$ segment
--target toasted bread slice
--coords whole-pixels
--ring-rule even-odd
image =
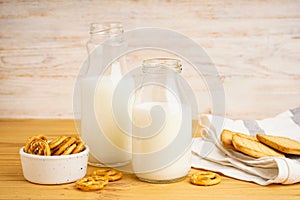
[[[233,135],[238,135],[242,137],[257,141],[258,141],[255,136],[252,136],[245,134],[237,132],[229,131],[231,130],[224,129],[221,134],[221,141],[224,148],[233,149],[235,149],[232,143],[232,139]]]
[[[234,134],[234,132],[224,129],[221,134],[221,139],[222,145],[224,148],[233,149],[234,149],[234,147],[232,143],[232,137]]]
[[[244,137],[236,134],[237,135],[233,135],[232,140],[233,145],[235,149],[250,156],[257,158],[260,158],[268,156],[276,156],[285,157],[284,155],[259,142],[259,141],[254,140],[251,138]]]
[[[269,135],[257,134],[256,136],[259,141],[281,152],[289,154],[293,154],[300,155],[300,142],[296,141],[286,137],[273,136]]]

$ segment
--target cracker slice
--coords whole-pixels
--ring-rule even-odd
[[[234,149],[234,147],[232,143],[232,137],[234,134],[235,133],[229,130],[225,129],[224,129],[221,134],[221,138],[222,146],[225,148],[230,149]]]
[[[221,134],[221,141],[224,148],[233,149],[235,149],[232,143],[232,139],[234,135],[238,135],[242,137],[250,139],[256,141],[258,141],[255,136],[253,136],[237,132],[229,131],[231,130],[224,129]]]
[[[279,151],[284,153],[291,154],[300,155],[300,142],[291,139],[286,137],[274,136],[269,135],[257,134],[256,136],[259,141]]]
[[[250,156],[257,158],[260,158],[270,156],[276,156],[285,157],[284,155],[259,142],[259,141],[254,140],[251,138],[244,137],[236,134],[237,135],[233,135],[232,140],[233,145],[235,149]]]

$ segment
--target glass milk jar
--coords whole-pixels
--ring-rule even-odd
[[[141,85],[136,91],[136,94],[132,112],[132,133],[133,137],[132,142],[132,163],[133,171],[140,180],[149,182],[164,183],[179,181],[187,175],[191,166],[191,162],[192,118],[191,107],[188,102],[181,85],[180,74],[182,67],[180,60],[167,58],[157,58],[153,59],[144,60],[142,68],[143,78]]]
[[[114,108],[113,101],[115,89],[119,83],[123,79],[125,62],[123,58],[115,61],[107,68],[104,64],[108,56],[106,55],[116,55],[122,48],[126,48],[126,44],[122,37],[123,33],[123,29],[120,23],[112,22],[100,24],[94,23],[90,25],[90,39],[87,44],[89,56],[87,61],[88,66],[84,74],[81,79],[81,137],[88,145],[90,149],[89,164],[95,166],[107,166],[114,167],[126,165],[131,159],[131,136],[127,133],[131,131],[131,124],[129,119],[127,123],[122,123],[122,128],[114,117],[119,113]],[[132,91],[133,84],[130,80],[126,81],[122,81],[128,86],[124,88]]]

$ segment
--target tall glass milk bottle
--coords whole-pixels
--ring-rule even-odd
[[[126,48],[126,43],[123,39],[123,29],[121,23],[112,22],[99,24],[95,23],[90,25],[90,38],[87,43],[87,47],[89,55],[87,62],[88,66],[83,77],[81,79],[81,137],[88,145],[90,149],[89,164],[95,166],[107,166],[114,167],[126,165],[131,159],[131,136],[127,133],[131,131],[131,123],[122,123],[124,127],[120,127],[115,118],[118,113],[114,111],[113,99],[115,89],[122,78],[124,74],[124,59],[115,60],[109,67],[103,66],[108,56],[107,55],[117,54],[122,48]],[[133,86],[130,81],[126,89],[130,90]]]
[[[191,162],[192,118],[191,107],[182,88],[180,72],[182,71],[182,66],[180,60],[167,58],[153,58],[155,59],[144,60],[142,68],[143,78],[141,85],[136,91],[135,101],[133,105],[132,116],[132,128],[133,132],[132,149],[132,163],[133,171],[140,180],[149,182],[164,183],[179,181],[187,175],[191,166]]]

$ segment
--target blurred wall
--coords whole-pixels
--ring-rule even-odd
[[[226,115],[233,118],[261,118],[271,116],[283,111],[300,105],[300,1],[273,1],[267,0],[241,1],[173,1],[169,0],[159,1],[150,0],[116,1],[105,0],[99,1],[0,1],[0,118],[73,118],[72,98],[74,83],[82,63],[86,58],[86,51],[85,44],[88,38],[88,26],[90,22],[113,21],[119,21],[123,23],[125,29],[129,30],[140,27],[157,27],[170,29],[179,32],[196,41],[209,55],[219,72],[224,88],[226,100]],[[200,81],[188,67],[185,75],[198,98],[200,108],[199,112],[209,113],[212,109],[208,98],[204,99],[200,95],[207,95],[208,91],[202,88]],[[143,53],[139,53],[139,56],[131,55],[132,63],[137,63],[137,58],[141,58]],[[152,55],[144,51],[144,56]]]

